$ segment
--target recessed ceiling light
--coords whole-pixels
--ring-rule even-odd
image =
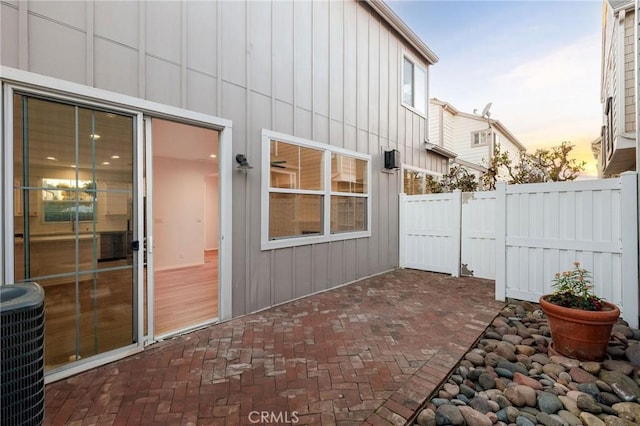
[[[110,165],[110,162],[106,161],[104,161],[103,160],[102,165]]]
[[[47,156],[46,159],[49,160],[53,161],[57,161],[56,157],[51,156]]]
[[[216,154],[212,154],[211,153],[210,158],[216,158],[217,157]]]
[[[91,134],[90,137],[95,140],[101,139],[99,138],[102,137],[98,134]]]
[[[111,159],[118,159],[121,157],[118,155],[113,155],[112,154]]]
[[[77,166],[74,164],[72,164],[68,167],[74,168]]]

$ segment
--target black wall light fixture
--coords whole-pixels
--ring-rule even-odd
[[[248,170],[253,168],[249,163],[245,155],[243,154],[237,154],[235,159],[238,164],[237,169],[238,169],[246,173]]]
[[[398,150],[392,149],[394,150],[386,151],[384,153],[384,168],[389,170],[396,169],[400,169],[400,154]]]

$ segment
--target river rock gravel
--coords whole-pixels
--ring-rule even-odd
[[[511,301],[493,321],[475,347],[468,352],[445,382],[420,411],[414,421],[414,425],[427,426],[459,425],[464,426],[536,426],[623,426],[640,425],[640,331],[632,328],[621,318],[613,328],[609,342],[607,359],[600,362],[582,362],[555,354],[550,348],[551,337],[547,319],[537,304],[520,301]]]

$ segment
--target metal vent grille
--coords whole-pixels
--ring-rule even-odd
[[[41,425],[44,420],[44,328],[45,324],[44,305],[44,295],[41,287],[36,284],[26,284],[18,286],[6,286],[0,288],[0,306],[1,328],[0,338],[1,358],[0,362],[1,366],[0,380],[1,386],[1,425]]]

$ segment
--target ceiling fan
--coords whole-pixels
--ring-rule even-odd
[[[287,163],[287,160],[278,160],[274,161],[271,161],[271,167],[273,167],[285,169],[286,167],[287,166],[283,165]]]

